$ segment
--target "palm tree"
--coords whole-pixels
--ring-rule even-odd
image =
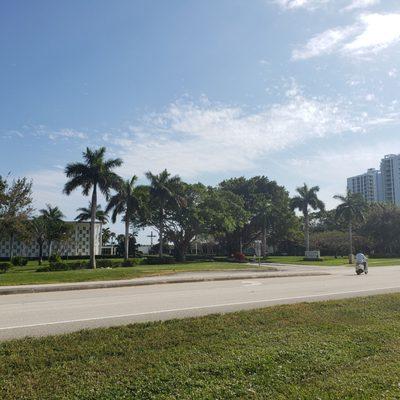
[[[344,219],[348,223],[349,241],[349,263],[351,264],[353,261],[353,226],[355,222],[360,222],[364,221],[365,217],[365,213],[368,207],[368,205],[360,193],[351,193],[349,190],[345,196],[341,195],[336,195],[333,197],[337,200],[341,201],[341,202],[336,209],[336,219]]]
[[[52,252],[52,247],[53,241],[59,238],[63,230],[63,223],[62,219],[65,217],[61,210],[57,206],[53,207],[49,204],[46,204],[46,208],[39,211],[43,218],[46,225],[46,237],[48,244],[48,258],[50,259]]]
[[[102,229],[102,246],[107,245],[109,242],[111,238],[111,231],[109,227]]]
[[[84,207],[78,208],[76,211],[80,213],[76,216],[75,220],[79,222],[87,221],[91,219],[91,204],[90,202],[88,208]],[[107,212],[101,209],[101,205],[97,205],[96,210],[96,220],[100,222],[103,226],[104,225],[108,223],[108,217]]]
[[[91,217],[90,240],[90,268],[96,268],[95,251],[95,230],[97,203],[97,195],[98,189],[108,200],[111,187],[116,189],[121,179],[113,170],[122,164],[122,160],[118,158],[114,159],[105,160],[106,147],[102,147],[96,150],[87,148],[83,155],[84,162],[71,163],[66,166],[65,171],[66,175],[69,180],[65,185],[64,192],[68,195],[72,193],[77,188],[81,187],[83,195],[88,196],[91,192]]]
[[[129,234],[130,236],[129,228],[131,223],[140,219],[143,209],[145,189],[143,186],[135,186],[137,179],[136,175],[129,179],[123,182],[118,189],[116,194],[112,196],[106,209],[106,213],[112,210],[111,219],[113,223],[115,223],[118,215],[123,214],[123,219],[125,226],[125,239],[124,258],[126,262],[129,257]]]
[[[317,194],[320,190],[318,186],[316,186],[309,188],[304,182],[304,185],[296,189],[298,195],[291,200],[292,208],[301,211],[304,217],[304,223],[305,243],[306,251],[310,251],[310,246],[309,223],[310,223],[309,216],[310,211],[309,207],[314,210],[319,210],[324,211],[325,207],[324,203],[318,198]]]
[[[166,220],[166,208],[168,204],[180,202],[180,197],[178,194],[178,189],[181,183],[181,180],[179,176],[172,176],[166,169],[156,176],[150,172],[146,172],[146,176],[150,183],[150,190],[149,188],[150,200],[153,207],[157,209],[154,219],[155,225],[157,226],[159,233],[159,257],[162,257],[163,251],[164,227]]]

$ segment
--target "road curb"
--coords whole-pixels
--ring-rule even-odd
[[[295,277],[320,276],[329,275],[331,274],[324,272],[300,272],[298,273],[287,273],[281,274],[275,273],[271,273],[263,275],[227,276],[196,278],[189,278],[163,279],[148,281],[143,280],[121,281],[115,281],[101,282],[101,281],[78,284],[65,284],[59,285],[55,284],[51,286],[38,285],[34,287],[30,286],[21,286],[0,288],[0,295],[24,294],[35,293],[53,292],[79,290],[84,290],[110,288],[144,286],[165,284],[189,283],[219,281],[257,279],[276,278]]]

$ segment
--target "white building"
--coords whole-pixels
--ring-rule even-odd
[[[400,155],[390,154],[392,155],[386,155],[381,161],[380,170],[370,169],[364,174],[353,177],[347,179],[347,187],[350,192],[355,193],[361,193],[366,200],[372,202],[385,202],[395,204],[400,206]]]
[[[381,161],[381,172],[382,176],[383,188],[384,201],[392,204],[400,205],[400,155],[395,155],[386,155]]]
[[[90,252],[89,244],[90,242],[90,222],[66,222],[73,226],[70,236],[61,242],[56,242],[52,244],[52,254],[56,253],[62,256],[89,256]],[[24,242],[17,239],[14,240],[12,253],[10,250],[11,241],[9,237],[0,237],[0,258],[4,258],[9,257],[11,253],[15,256],[32,257],[39,257],[39,246],[36,241]],[[95,254],[100,256],[102,247],[102,224],[96,221],[95,230]],[[48,246],[46,242],[43,247],[43,255],[45,258],[48,254]]]
[[[382,178],[381,172],[373,168],[368,170],[366,173],[352,177],[347,179],[347,189],[352,193],[359,193],[363,196],[366,201],[371,202],[376,202],[383,201],[383,197]]]

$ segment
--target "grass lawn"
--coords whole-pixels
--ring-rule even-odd
[[[302,256],[271,256],[262,262],[273,263],[291,264],[300,265],[314,265],[333,266],[337,266],[348,265],[348,257],[334,259],[336,258],[329,256],[324,256],[322,257],[324,261],[319,261],[315,262],[309,261],[304,261]],[[369,264],[371,267],[376,266],[387,266],[400,265],[400,258],[369,258]]]
[[[176,272],[199,271],[224,270],[229,269],[245,269],[250,267],[246,264],[222,262],[197,262],[163,265],[140,265],[132,267],[90,270],[90,269],[68,271],[46,272],[36,272],[37,262],[29,262],[27,266],[21,267],[13,267],[6,273],[0,275],[0,286],[11,285],[37,284],[54,283],[79,282],[90,281],[113,280],[134,278],[146,276],[171,274]],[[264,271],[272,268],[263,267]]]
[[[339,301],[282,306],[238,313],[192,319],[132,325],[118,328],[100,329],[47,338],[19,340],[0,343],[0,396],[1,400],[90,399],[96,400],[117,399],[271,399],[276,400],[297,399],[400,399],[400,294]]]

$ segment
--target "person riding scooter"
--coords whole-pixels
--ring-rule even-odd
[[[356,256],[356,273],[359,274],[363,272],[366,274],[368,274],[368,260],[366,256],[361,252],[358,252]],[[359,267],[363,266],[362,267],[362,268]]]

